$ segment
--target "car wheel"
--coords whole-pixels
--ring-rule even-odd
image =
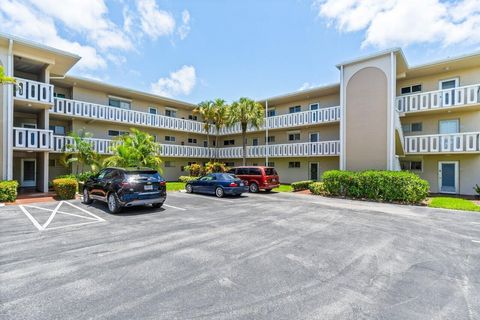
[[[224,191],[221,187],[217,187],[215,191],[215,195],[219,198],[222,198],[224,195]]]
[[[265,193],[266,192],[268,193],[272,191],[272,189],[265,189]]]
[[[152,204],[152,207],[155,208],[161,208],[163,204],[163,202],[161,203],[156,203]]]
[[[90,198],[87,188],[84,188],[83,191],[83,199],[82,203],[86,204],[90,204],[94,201]]]
[[[249,187],[249,192],[253,193],[257,193],[259,190],[257,183],[254,182],[250,184]]]
[[[116,194],[112,192],[112,193],[109,194],[108,199],[108,207],[110,212],[113,213],[118,213],[121,209],[121,207],[117,198]]]
[[[191,184],[187,184],[185,188],[186,188],[186,192],[189,193],[193,193],[193,188]]]

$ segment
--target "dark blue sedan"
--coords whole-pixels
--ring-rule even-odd
[[[248,191],[248,186],[245,186],[243,182],[233,174],[223,173],[213,173],[203,176],[196,180],[187,183],[185,188],[186,188],[187,193],[191,193],[195,192],[200,193],[214,194],[220,198],[226,195],[234,195],[239,196],[243,193]]]

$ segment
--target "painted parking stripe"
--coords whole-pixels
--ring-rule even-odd
[[[91,220],[98,221],[98,218],[84,216],[75,214],[62,211],[58,210],[57,213],[59,213],[63,214],[77,217],[82,218],[88,219]],[[50,211],[52,210],[48,209],[32,205],[26,205],[26,207],[31,208],[37,209],[45,211]]]
[[[193,197],[202,198],[206,200],[214,200],[222,202],[235,203],[235,201],[230,200],[213,196],[196,194],[189,193],[191,194],[185,193],[178,193],[179,196],[184,197]]]
[[[470,240],[475,243],[480,243],[480,240]]]
[[[40,231],[44,230],[44,229],[31,215],[23,206],[24,205],[21,205],[19,206],[22,211],[28,218],[36,228]]]
[[[186,211],[186,209],[177,207],[175,206],[165,204],[162,206],[168,207],[174,209],[180,210],[182,211]]]

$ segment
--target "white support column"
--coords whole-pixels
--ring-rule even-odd
[[[388,139],[387,144],[387,170],[395,170],[395,166],[394,161],[396,160],[395,153],[395,106],[396,84],[396,57],[393,51],[390,54],[390,78],[389,91],[390,99],[388,103],[388,107],[387,116],[388,117],[387,130],[388,130],[387,135]]]
[[[6,173],[4,175],[7,180],[13,180],[13,115],[14,114],[13,107],[13,85],[7,85],[6,94],[6,111],[5,115],[6,117],[6,142],[4,145],[6,149],[4,162],[6,163]],[[13,57],[13,40],[10,38],[9,43],[6,71],[6,75],[12,78],[14,74]]]
[[[268,146],[268,131],[269,127],[268,114],[268,100],[266,100],[265,115],[265,126],[266,130],[265,141],[265,162],[265,166],[268,166],[269,157]]]
[[[346,154],[345,137],[346,123],[346,119],[345,115],[346,115],[345,109],[346,101],[344,91],[345,91],[344,82],[344,69],[343,64],[340,68],[340,158],[340,162],[339,166],[340,170],[346,170]]]
[[[40,192],[48,192],[48,182],[49,174],[48,170],[49,168],[48,164],[49,160],[49,152],[47,151],[45,152],[39,152],[37,158],[38,158],[37,173],[38,181],[37,186]]]

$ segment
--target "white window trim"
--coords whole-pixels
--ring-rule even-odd
[[[452,78],[439,80],[438,85],[438,89],[441,90],[442,90],[442,83],[445,82],[451,81],[455,81],[455,87],[459,87],[460,79],[459,77],[456,77]]]
[[[313,134],[317,135],[317,141],[315,142],[320,142],[320,133],[318,132],[310,132],[308,136],[309,140],[309,142],[313,142],[311,140],[311,135],[315,135]]]
[[[35,123],[24,122],[26,123],[21,123],[21,127],[27,129],[31,129],[33,128],[29,128],[25,127],[25,125],[34,126],[33,130],[34,129],[38,128],[37,127],[37,124]]]
[[[452,119],[444,119],[438,120],[438,134],[442,134],[444,133],[440,133],[440,123],[443,121],[456,121],[457,123],[457,132],[455,133],[460,133],[461,131],[461,127],[460,118],[454,118]],[[455,134],[454,132],[453,134]]]
[[[415,84],[407,85],[400,87],[400,95],[407,95],[419,93],[423,92],[423,83],[417,83]],[[421,90],[417,92],[412,92],[412,87],[415,86],[416,86],[419,85],[421,86]],[[406,87],[410,88],[410,92],[408,93],[406,93],[402,94],[402,89],[404,88],[408,88]]]
[[[311,103],[309,106],[309,110],[311,111],[312,110],[311,107],[315,105],[319,106],[318,107],[317,111],[319,108],[320,110],[320,103],[318,102],[314,103]]]
[[[148,113],[152,114],[154,113],[149,112],[152,110],[155,110],[155,114],[154,112],[155,115],[158,115],[158,108],[154,107],[149,107],[148,112]]]

